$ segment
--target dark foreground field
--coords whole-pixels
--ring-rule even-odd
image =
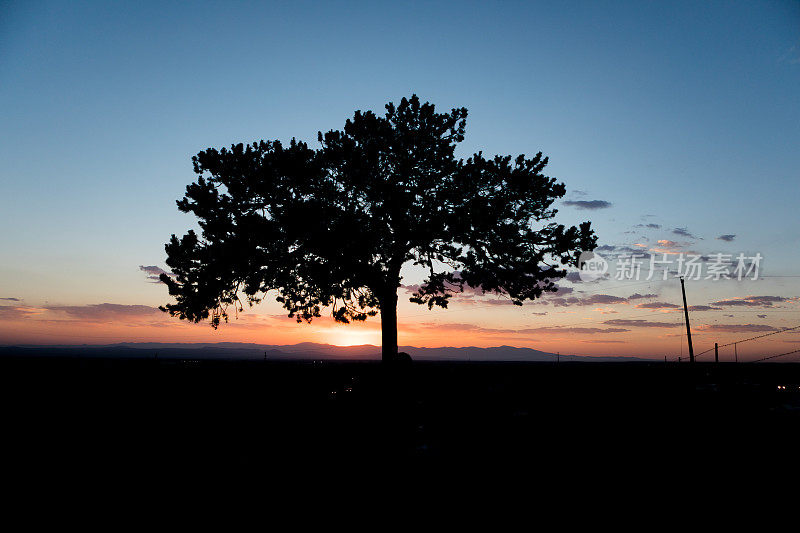
[[[462,470],[534,468],[543,477],[579,476],[589,472],[608,477],[632,472],[647,478],[691,469],[693,478],[753,469],[774,471],[794,466],[800,423],[800,366],[787,364],[667,365],[660,363],[508,363],[419,363],[389,371],[377,363],[247,362],[6,357],[1,357],[3,471],[35,477],[100,475],[121,479],[128,475],[148,476],[237,474],[259,479],[277,472],[355,471],[359,469],[411,468],[420,471],[448,466]]]

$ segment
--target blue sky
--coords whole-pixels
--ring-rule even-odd
[[[674,238],[672,228],[687,227],[703,251],[762,252],[770,275],[798,275],[800,258],[797,214],[800,155],[800,2],[378,2],[250,3],[1,2],[0,7],[0,224],[0,292],[36,304],[83,305],[99,303],[158,305],[166,299],[162,285],[147,284],[137,265],[163,265],[163,244],[171,233],[183,233],[193,222],[173,204],[194,177],[189,159],[201,149],[261,139],[315,139],[317,131],[340,127],[356,108],[381,111],[384,104],[415,93],[443,108],[466,106],[470,113],[462,152],[532,154],[540,150],[550,157],[549,173],[566,182],[572,200],[605,200],[613,206],[598,210],[561,209],[565,223],[593,219],[602,243],[617,245]],[[662,225],[659,231],[627,233],[642,222]],[[790,280],[773,289],[800,293]],[[731,243],[714,240],[721,234],[736,234]]]

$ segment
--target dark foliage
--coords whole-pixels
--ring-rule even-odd
[[[596,239],[588,222],[569,228],[551,221],[556,213],[551,204],[566,193],[564,185],[542,173],[549,160],[542,155],[486,158],[480,152],[465,160],[454,157],[455,146],[464,139],[466,108],[438,114],[431,103],[421,104],[416,95],[397,104],[387,104],[385,116],[358,111],[342,130],[318,134],[319,150],[293,139],[288,146],[276,140],[207,150],[193,157],[194,171],[200,176],[178,203],[179,210],[196,214],[203,235],[190,231],[180,239],[174,235],[166,246],[167,262],[176,277],[160,276],[177,301],[161,308],[175,316],[197,322],[210,317],[213,326],[228,320],[230,305],[238,312],[243,309],[242,298],[252,305],[273,289],[291,317],[310,322],[326,306],[332,306],[335,321],[362,321],[381,312],[385,347],[396,353],[396,309],[401,267],[408,262],[424,266],[430,274],[410,300],[430,307],[447,307],[450,296],[468,286],[507,296],[517,305],[556,289],[554,282],[565,275],[564,265],[576,263],[579,251],[594,249]]]

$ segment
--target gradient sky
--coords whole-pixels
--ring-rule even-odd
[[[800,193],[800,3],[793,1],[735,2],[396,2],[186,3],[0,2],[0,224],[0,344],[106,343],[121,341],[237,341],[284,344],[309,340],[339,344],[380,343],[378,320],[359,326],[336,326],[327,317],[310,326],[296,326],[273,301],[264,303],[215,333],[208,325],[183,324],[152,309],[168,300],[164,285],[150,281],[140,266],[165,267],[163,245],[171,233],[182,234],[195,223],[174,206],[192,180],[191,156],[203,149],[262,139],[300,139],[315,143],[316,131],[340,128],[355,109],[382,111],[383,105],[414,93],[442,108],[468,107],[467,137],[458,153],[545,154],[552,160],[547,172],[565,182],[569,191],[559,215],[566,224],[592,219],[603,246],[627,249],[763,254],[761,281],[687,281],[689,304],[716,308],[692,313],[697,349],[800,324],[800,233],[797,210]],[[460,297],[450,310],[429,312],[400,298],[400,344],[423,346],[516,345],[566,353],[674,356],[682,350],[679,281],[642,282],[611,280],[591,284],[563,282],[566,294],[519,308],[480,295]],[[800,347],[800,334],[782,333],[751,345],[751,353],[778,353]],[[419,282],[418,273],[406,270],[405,284]]]

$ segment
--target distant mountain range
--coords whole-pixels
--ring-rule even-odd
[[[373,345],[341,346],[306,342],[292,345],[269,345],[225,342],[215,343],[121,343],[106,345],[25,345],[0,347],[0,355],[52,355],[98,357],[105,356],[143,358],[261,360],[326,360],[379,360],[381,348]],[[400,346],[399,351],[409,353],[414,360],[429,361],[460,361],[529,362],[568,361],[645,361],[641,358],[617,356],[596,356],[559,355],[528,348],[505,346],[484,348],[474,347],[451,347],[421,348],[410,346]]]

